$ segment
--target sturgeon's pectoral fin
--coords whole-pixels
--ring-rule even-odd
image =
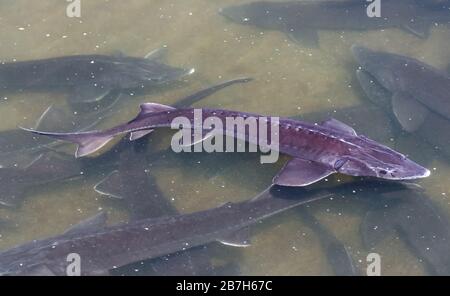
[[[160,47],[162,48],[158,48],[150,52],[144,56],[145,59],[159,61],[164,60],[167,55],[167,47]]]
[[[294,158],[288,162],[278,174],[274,177],[273,182],[274,184],[282,186],[300,187],[309,185],[314,183],[326,177],[335,172],[334,170],[319,163],[302,159]]]
[[[393,111],[397,119],[401,125],[404,130],[408,132],[414,132],[422,125],[429,113],[427,108],[412,97],[407,94],[403,93],[395,93],[392,98]]]
[[[244,227],[244,228],[225,236],[218,239],[219,242],[225,245],[227,245],[237,247],[247,247],[251,245],[250,239],[249,238],[250,236],[250,232],[249,227]]]
[[[86,85],[73,88],[69,95],[68,99],[69,103],[73,104],[82,103],[90,103],[97,102],[101,100],[107,96],[111,91],[111,89],[93,85]]]
[[[61,130],[62,129],[70,128],[70,120],[68,120],[68,114],[62,109],[52,105],[47,108],[39,118],[36,123],[35,128],[37,130],[49,131],[53,131],[57,129]]]
[[[319,124],[322,126],[337,130],[338,131],[343,132],[349,135],[356,136],[357,134],[355,130],[353,128],[342,122],[333,118],[331,118]]]
[[[386,217],[386,213],[382,210],[374,210],[368,212],[364,218],[360,229],[364,246],[368,249],[373,248],[385,238],[392,234],[394,230],[391,226],[388,221],[388,217]]]
[[[364,92],[371,101],[376,105],[383,108],[390,106],[391,102],[391,98],[392,94],[376,81],[376,79],[367,72],[363,70],[357,70],[356,75],[360,85]],[[390,107],[389,110],[390,113]]]
[[[130,141],[132,141],[140,139],[149,134],[153,132],[155,130],[151,129],[147,129],[149,130],[144,130],[132,132],[130,134],[130,138],[129,136]]]
[[[69,235],[81,233],[88,231],[99,229],[105,226],[106,224],[107,217],[106,212],[102,211],[97,214],[75,225],[68,229],[64,232],[65,235]]]
[[[430,27],[429,23],[420,21],[416,19],[414,22],[409,22],[409,23],[402,26],[403,30],[404,30],[418,37],[423,39],[427,38],[430,34]]]
[[[93,153],[97,151],[103,147],[110,141],[112,140],[112,137],[93,137],[90,139],[88,139],[80,144],[77,149],[76,154],[75,154],[77,158],[85,156]]]
[[[305,46],[315,48],[319,46],[319,36],[317,31],[315,30],[303,29],[288,29],[286,33],[288,33],[287,34],[291,40]]]
[[[122,181],[120,177],[119,171],[115,170],[115,171],[111,172],[107,177],[98,183],[94,186],[94,189],[97,193],[111,197],[121,199],[125,198],[124,197],[122,193],[122,185],[123,187]]]

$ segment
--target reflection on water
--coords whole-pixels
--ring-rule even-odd
[[[218,14],[218,9],[250,1],[236,0],[222,1],[194,0],[172,3],[165,1],[82,1],[81,18],[67,18],[65,1],[33,1],[17,0],[0,3],[0,60],[4,62],[33,60],[75,55],[105,55],[120,59],[131,56],[142,59],[155,49],[166,49],[156,59],[159,63],[183,69],[195,68],[195,74],[177,76],[171,83],[130,90],[128,86],[108,92],[102,100],[84,105],[70,104],[71,91],[30,90],[24,86],[4,90],[6,78],[0,75],[2,86],[0,110],[0,180],[2,184],[0,215],[0,249],[4,250],[35,239],[61,234],[69,227],[103,210],[109,214],[109,224],[143,217],[194,212],[249,199],[266,189],[287,158],[283,156],[277,164],[261,165],[257,154],[174,154],[169,149],[171,132],[159,129],[133,146],[127,141],[116,142],[108,152],[94,158],[74,159],[72,146],[53,143],[48,147],[53,152],[40,156],[50,142],[49,138],[33,137],[15,128],[20,126],[59,131],[110,127],[135,117],[140,102],[155,102],[170,105],[200,89],[237,77],[253,77],[253,81],[228,87],[195,103],[197,107],[212,107],[290,117],[308,121],[319,121],[333,117],[353,127],[356,131],[403,153],[432,171],[431,177],[414,182],[422,187],[384,183],[362,182],[347,176],[335,175],[313,186],[333,193],[333,197],[317,201],[267,220],[251,229],[251,248],[237,248],[213,243],[206,246],[118,269],[113,274],[203,274],[300,275],[365,274],[367,254],[375,252],[381,255],[382,275],[402,275],[449,274],[449,226],[447,218],[450,214],[449,158],[448,117],[432,114],[412,133],[405,132],[387,100],[380,106],[370,101],[355,72],[358,67],[350,48],[354,44],[411,57],[441,70],[445,69],[450,59],[448,48],[449,30],[446,25],[432,25],[428,38],[421,38],[395,26],[379,30],[318,30],[318,47],[295,40],[286,32],[239,24]],[[309,190],[279,190],[274,187],[272,194],[308,196]],[[447,11],[431,0],[426,2],[435,15]],[[444,94],[442,111],[450,105]],[[102,94],[85,91],[95,98]],[[145,196],[156,197],[149,200],[141,200]]]

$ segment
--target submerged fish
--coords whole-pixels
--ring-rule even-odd
[[[360,46],[353,46],[352,50],[355,58],[361,67],[357,72],[358,79],[363,90],[371,101],[391,114],[405,131],[417,134],[438,149],[450,156],[450,153],[447,148],[450,144],[450,133],[448,133],[450,126],[450,76],[446,73],[417,60],[407,57],[391,53],[374,51]]]
[[[54,148],[61,143],[48,138],[32,135],[21,130],[0,132],[0,180],[4,186],[0,196],[0,204],[7,206],[16,206],[23,198],[27,189],[38,184],[45,184],[59,180],[64,180],[76,176],[81,177],[81,171],[85,175],[102,170],[116,168],[119,162],[117,156],[129,148],[122,142],[118,144],[112,152],[94,160],[88,160],[76,161],[61,154],[52,152],[49,147]],[[72,123],[66,124],[66,114],[63,110],[50,106],[38,121],[36,127],[53,130],[59,127],[73,128]],[[252,78],[240,78],[221,83],[204,89],[177,101],[176,105],[192,104],[226,87],[239,83],[251,82]],[[89,114],[78,118],[95,118]],[[104,110],[103,116],[107,116],[107,110]]]
[[[431,112],[450,120],[450,76],[447,74],[424,63],[414,59],[399,55],[385,52],[378,52],[359,46],[353,46],[352,51],[355,58],[362,69],[358,74],[359,80],[363,88],[371,98],[379,102],[381,94],[386,94],[392,101],[393,110],[400,123],[407,131],[415,131]]]
[[[253,25],[265,29],[282,31],[289,35],[291,39],[312,46],[317,46],[319,39],[317,30],[379,30],[389,28],[401,28],[417,36],[422,37],[428,36],[430,28],[437,23],[446,23],[450,21],[449,11],[429,9],[411,0],[402,0],[382,1],[381,17],[369,17],[367,11],[368,1],[350,0],[346,1],[298,1],[272,2],[262,1],[222,8],[219,13],[234,22],[246,25]]]
[[[417,3],[426,7],[436,9],[449,9],[450,5],[450,1],[448,0],[413,0]]]
[[[0,226],[2,227],[8,224],[10,222],[5,219],[1,218],[0,218]]]
[[[335,235],[319,222],[305,207],[299,208],[301,219],[317,236],[331,266],[335,275],[338,276],[354,276],[358,274],[358,272],[346,246],[334,236]]]
[[[450,275],[450,222],[446,214],[441,212],[431,199],[422,192],[415,190],[403,190],[399,191],[383,193],[371,201],[372,207],[367,213],[361,226],[363,241],[366,247],[372,249],[384,239],[395,233],[425,265],[426,270],[433,275]]]
[[[57,181],[65,180],[82,176],[83,169],[82,168],[81,163],[65,156],[54,152],[49,152],[47,153],[41,154],[35,158],[31,164],[24,168],[8,167],[10,168],[0,168],[0,182],[1,186],[0,197],[0,205],[11,207],[17,205],[23,198],[26,192],[26,190],[34,186],[48,184]]]
[[[178,215],[152,219],[146,219],[129,223],[107,227],[105,225],[106,217],[105,213],[101,213],[86,221],[72,228],[62,235],[46,239],[30,242],[0,253],[0,275],[65,275],[68,264],[67,259],[68,254],[77,253],[81,257],[80,267],[82,275],[93,275],[106,274],[109,270],[135,262],[157,257],[217,241],[227,243],[227,238],[234,233],[261,220],[302,204],[323,198],[329,195],[317,194],[309,197],[292,199],[268,198],[238,203],[229,203],[220,207],[190,214]]]
[[[159,188],[151,174],[148,170],[148,163],[142,161],[146,146],[138,140],[133,146],[128,145],[128,149],[120,153],[120,160],[117,170],[113,171],[103,180],[95,186],[95,190],[101,194],[118,199],[124,203],[130,216],[130,221],[137,221],[142,219],[155,218],[179,214],[176,208],[171,204],[169,200]],[[214,273],[215,269],[212,265],[207,246],[187,250],[161,258],[134,264],[132,268],[135,274],[137,270],[146,274],[153,273],[160,275],[210,275]]]
[[[362,134],[366,135],[372,139],[381,142],[389,142],[391,139],[396,137],[400,132],[395,121],[382,109],[374,105],[357,105],[349,107],[328,109],[310,113],[303,114],[292,117],[293,119],[316,122],[320,122],[329,118],[334,118],[340,121],[345,122],[353,128],[358,130]],[[375,126],[373,122],[378,122]]]
[[[350,276],[359,275],[352,258],[344,244],[329,230],[317,220],[308,208],[308,204],[300,207],[297,210],[303,223],[315,233],[331,268],[336,276]],[[278,197],[285,198],[299,198],[302,196],[307,196],[318,190],[322,190],[334,196],[342,196],[351,191],[360,190],[367,184],[363,182],[355,182],[355,183],[339,185],[331,188],[321,189],[312,189],[312,190],[300,188],[273,186],[270,190],[263,192],[259,198],[265,198],[269,197],[274,198]],[[385,190],[392,190],[391,185],[386,185]]]
[[[145,144],[141,148],[135,144],[141,144],[136,142],[133,146],[128,145],[126,150],[120,152],[118,167],[94,187],[95,191],[99,193],[122,201],[126,206],[131,220],[135,221],[147,218],[155,218],[161,216],[179,214],[176,210],[160,190],[148,170],[148,163],[142,161],[144,152],[137,152],[136,149],[145,149]]]
[[[13,130],[0,131],[0,167],[25,167],[38,155],[46,152],[50,149],[54,148],[62,144],[50,138],[35,135],[31,136],[18,128]],[[97,112],[83,113],[78,113],[70,112],[58,106],[52,105],[45,110],[37,121],[35,127],[36,129],[49,131],[62,130],[70,132],[82,131],[94,127],[104,119],[113,113],[112,107],[102,109]]]
[[[92,103],[100,100],[115,90],[122,90],[142,88],[146,86],[150,87],[174,81],[185,75],[193,73],[193,69],[188,70],[169,66],[158,61],[151,56],[147,58],[141,58],[122,56],[90,55],[80,55],[37,60],[6,63],[0,64],[0,87],[7,90],[56,90],[60,89],[70,91],[69,102],[74,103]]]
[[[106,103],[102,99],[101,106],[94,106],[95,110],[90,112],[80,112],[78,113],[70,112],[58,106],[50,105],[43,113],[37,121],[34,128],[38,130],[51,131],[78,132],[94,127],[105,119],[120,111],[123,106],[119,102],[121,94],[117,94],[109,97]],[[23,167],[29,164],[31,160],[35,159],[38,154],[43,153],[50,147],[54,148],[58,143],[51,138],[32,135],[19,129],[17,130],[0,131],[0,167],[9,167],[14,166]],[[252,78],[239,78],[219,83],[177,100],[174,105],[180,107],[189,106],[227,87],[237,84],[246,83],[252,81]]]
[[[303,121],[281,118],[278,123],[270,121],[265,117],[259,115],[235,111],[212,109],[201,109],[202,118],[216,117],[225,123],[227,118],[253,118],[258,124],[267,123],[270,129],[279,128],[278,142],[279,151],[294,157],[274,179],[274,184],[288,186],[305,186],[318,181],[334,173],[340,173],[352,176],[358,176],[375,177],[392,180],[402,180],[422,178],[430,175],[430,171],[410,160],[405,156],[362,135],[358,135],[354,129],[339,121],[332,119],[317,124],[307,123]],[[182,117],[190,120],[191,126],[195,126],[194,117],[194,109],[176,109],[172,107],[151,103],[141,104],[141,111],[137,117],[128,123],[103,131],[96,131],[80,133],[53,133],[30,130],[31,132],[78,144],[76,156],[81,157],[97,151],[116,136],[122,134],[130,133],[130,141],[148,134],[156,127],[170,127],[173,120]],[[236,126],[224,125],[220,131],[221,135],[226,135],[250,142],[259,145],[257,137],[249,135],[248,128],[243,133],[236,132]]]
[[[292,198],[311,195],[318,190],[331,194],[335,203],[341,205],[344,201],[345,203],[357,201],[356,200],[365,202],[379,199],[380,195],[386,193],[393,193],[408,190],[417,190],[417,185],[409,183],[399,182],[392,182],[381,180],[360,178],[359,180],[348,182],[315,186],[298,188],[290,187],[273,186],[270,191],[263,193],[264,196],[287,198]],[[334,274],[340,276],[356,276],[361,274],[352,257],[347,246],[342,242],[325,226],[318,221],[310,212],[309,205],[307,204],[298,208],[297,210],[303,223],[313,231],[317,238],[326,258]],[[354,207],[352,204],[351,208],[353,212]]]

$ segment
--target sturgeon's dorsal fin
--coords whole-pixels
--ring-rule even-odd
[[[155,103],[145,103],[140,105],[140,111],[138,115],[132,120],[129,122],[133,122],[142,118],[152,113],[156,113],[160,112],[167,111],[175,110],[176,108],[169,106],[161,104]]]
[[[319,181],[324,178],[335,172],[334,170],[329,168],[322,164],[316,162],[295,158],[288,162],[278,174],[274,177],[273,182],[274,184],[282,186],[301,187],[309,185]]]
[[[395,93],[392,98],[392,105],[394,114],[400,124],[405,131],[409,132],[413,132],[417,130],[423,123],[426,119],[429,113],[429,111],[426,107],[410,96],[404,93]]]
[[[249,227],[245,227],[237,231],[231,233],[218,239],[219,242],[225,245],[237,247],[247,247],[251,245],[250,238],[249,240],[250,234],[250,232]]]
[[[103,228],[106,224],[107,216],[106,212],[102,211],[97,214],[73,226],[64,232],[64,235],[70,235],[87,232],[88,231]]]
[[[344,123],[336,119],[332,118],[320,123],[321,126],[326,127],[340,131],[353,136],[357,136],[357,134],[355,130],[351,127]]]
[[[160,112],[166,111],[175,110],[175,108],[170,106],[156,103],[145,103],[140,105],[141,113],[146,114]]]
[[[129,122],[130,123],[143,118],[148,115],[152,113],[156,113],[161,112],[175,110],[176,108],[169,106],[161,104],[155,103],[145,103],[140,105],[140,113],[134,119]],[[141,138],[153,132],[153,129],[145,129],[147,130],[143,130],[132,132],[130,134],[130,141],[133,141]]]

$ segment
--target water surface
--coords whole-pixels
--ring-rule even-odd
[[[293,116],[369,103],[358,86],[354,73],[356,67],[349,49],[354,42],[374,49],[387,50],[416,58],[443,70],[450,59],[449,41],[450,31],[444,26],[435,26],[429,39],[419,39],[398,29],[366,32],[319,31],[320,48],[304,47],[289,40],[285,34],[232,23],[217,14],[218,8],[245,2],[241,0],[196,0],[174,1],[159,0],[99,1],[82,1],[82,18],[66,17],[66,2],[51,0],[33,1],[3,1],[0,5],[0,60],[4,62],[37,59],[76,54],[113,54],[121,52],[131,56],[143,56],[155,48],[168,47],[167,62],[172,65],[196,68],[196,73],[186,78],[184,82],[145,95],[130,98],[123,110],[101,125],[105,127],[128,120],[136,114],[140,102],[174,103],[176,99],[223,80],[246,76],[255,78],[253,82],[224,90],[196,105],[282,116]],[[217,206],[225,202],[245,200],[254,196],[269,185],[273,176],[282,166],[287,157],[272,165],[260,165],[258,156],[246,155],[206,156],[181,155],[168,159],[168,166],[159,166],[152,171],[160,188],[181,212],[191,212]],[[61,233],[68,227],[102,209],[110,213],[110,223],[127,220],[127,212],[98,194],[91,188],[105,176],[99,173],[90,175],[84,179],[37,187],[29,191],[23,204],[16,210],[0,209],[0,218],[8,218],[12,226],[0,229],[0,249],[5,249],[31,240]],[[256,226],[251,248],[241,249],[216,245],[215,257],[219,261],[239,261],[241,275],[329,275],[333,273],[315,233],[303,224],[294,210]],[[359,228],[363,218],[366,204],[348,197],[316,202],[309,207],[317,219],[345,244],[359,268],[365,270],[368,251],[363,247]],[[385,143],[418,161],[425,161],[432,172],[432,176],[418,182],[426,191],[427,196],[444,212],[450,216],[450,171],[449,160],[435,153],[433,149],[413,136],[403,136],[397,139],[386,139]],[[18,126],[30,126],[50,104],[63,101],[62,94],[25,92],[0,95],[0,130],[14,129]],[[421,275],[426,273],[422,263],[396,234],[381,242],[374,250],[382,256],[382,272],[386,275]],[[161,132],[150,138],[152,149],[163,149],[170,144],[169,134]],[[378,122],[364,122],[366,130]],[[348,178],[336,175],[329,182]]]

